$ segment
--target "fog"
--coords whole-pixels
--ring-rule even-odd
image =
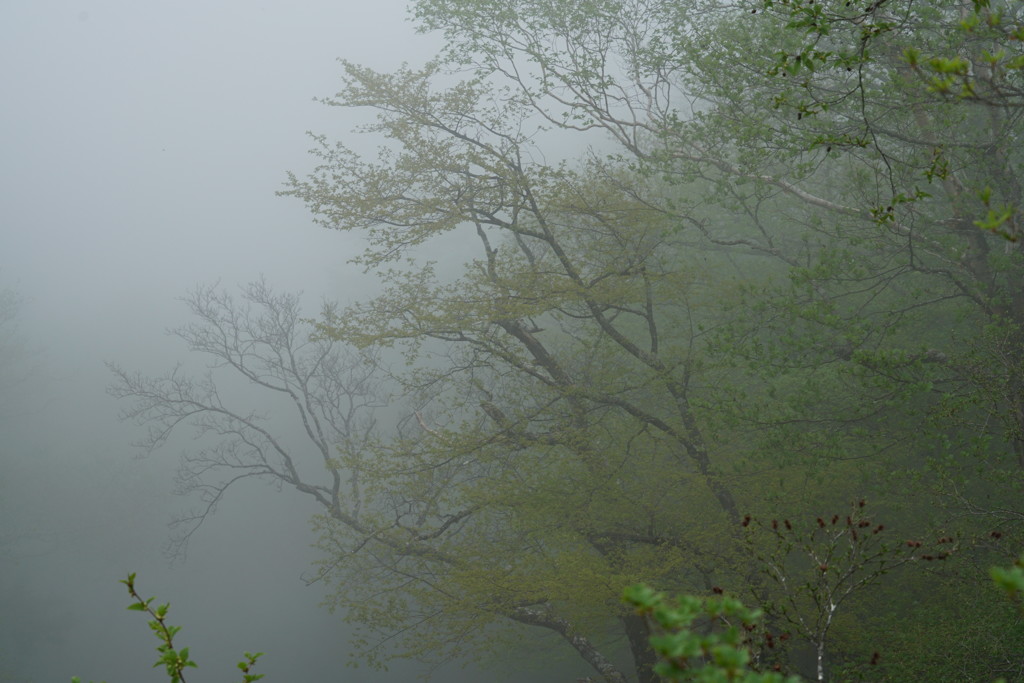
[[[0,288],[15,288],[23,297],[17,332],[27,350],[14,357],[22,381],[5,385],[0,452],[0,681],[67,681],[72,675],[110,683],[166,680],[161,669],[151,669],[156,644],[117,580],[135,570],[140,591],[171,603],[170,623],[185,625],[180,638],[200,664],[196,680],[228,680],[244,650],[269,652],[257,669],[270,681],[404,681],[420,671],[413,663],[384,674],[348,668],[347,626],[318,605],[323,595],[300,580],[315,555],[307,519],[315,509],[300,497],[254,485],[234,492],[192,542],[187,560],[172,566],[163,555],[169,518],[186,504],[171,494],[176,456],[188,443],[175,441],[154,457],[139,459],[131,444],[140,429],[117,420],[119,405],[103,391],[110,380],[104,360],[155,375],[188,357],[165,329],[187,322],[188,312],[178,298],[197,283],[219,281],[229,288],[263,275],[278,289],[304,291],[311,311],[322,296],[344,301],[369,285],[347,261],[360,247],[353,237],[315,227],[300,202],[276,197],[286,170],[307,170],[308,129],[340,136],[358,122],[354,115],[312,101],[337,90],[340,57],[383,69],[427,60],[438,47],[435,38],[414,34],[402,0],[355,3],[303,0],[284,2],[6,2],[0,8],[0,78],[5,104],[0,110]]]
[[[821,3],[602,3],[418,0],[416,21],[438,33],[416,34],[404,0],[373,2],[11,1],[0,6],[0,601],[0,682],[162,682],[176,671],[152,667],[157,643],[118,580],[135,572],[139,593],[171,605],[168,621],[200,668],[188,682],[234,680],[244,652],[267,652],[255,669],[269,682],[400,680],[655,683],[666,666],[714,677],[773,671],[818,680],[989,680],[1023,671],[1019,603],[996,597],[992,579],[1014,598],[1024,594],[1024,509],[1024,286],[1021,133],[1020,12],[949,5],[918,13],[910,1],[820,9]]]

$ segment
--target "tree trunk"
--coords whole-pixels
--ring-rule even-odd
[[[659,677],[654,673],[653,668],[658,659],[649,642],[650,629],[646,618],[638,615],[628,615],[621,618],[628,638],[635,669],[639,683],[658,683]]]

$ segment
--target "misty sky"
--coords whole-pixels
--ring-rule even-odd
[[[201,665],[195,680],[231,680],[243,649],[269,651],[260,669],[270,682],[408,680],[412,668],[384,675],[346,669],[345,625],[317,606],[321,596],[298,580],[313,556],[307,518],[314,509],[295,495],[277,495],[258,485],[226,502],[192,545],[187,563],[171,568],[161,556],[168,518],[184,504],[169,493],[176,457],[185,443],[142,461],[133,458],[137,427],[117,422],[118,405],[103,392],[109,379],[104,360],[156,375],[183,358],[182,345],[163,331],[188,320],[178,297],[198,283],[218,280],[230,288],[263,274],[279,289],[304,290],[311,314],[322,296],[346,300],[359,294],[359,272],[344,262],[361,248],[356,237],[315,227],[299,201],[275,197],[287,169],[301,173],[309,168],[307,129],[341,137],[358,121],[353,113],[316,104],[313,97],[333,95],[340,83],[339,57],[385,69],[429,59],[438,47],[435,37],[415,35],[401,0],[345,1],[6,0],[0,7],[0,287],[16,287],[25,297],[20,332],[39,353],[19,363],[39,363],[24,385],[3,387],[10,409],[0,417],[0,549],[0,681],[67,681],[72,674],[112,683],[166,680],[161,671],[151,669],[155,645],[140,615],[123,610],[128,600],[116,579],[137,570],[141,590],[172,602],[171,623],[185,625],[181,637]]]

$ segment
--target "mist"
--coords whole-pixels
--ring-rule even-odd
[[[270,680],[404,681],[418,671],[414,664],[385,673],[348,669],[348,626],[318,606],[322,594],[301,580],[313,557],[308,519],[314,508],[296,495],[278,495],[259,485],[238,492],[195,537],[186,561],[171,565],[164,555],[170,518],[187,504],[170,493],[180,443],[151,458],[137,458],[138,427],[117,421],[120,406],[104,393],[110,377],[105,360],[153,374],[188,360],[184,346],[164,332],[189,318],[179,298],[198,283],[219,281],[229,289],[263,275],[281,289],[302,290],[311,316],[323,297],[344,301],[367,287],[361,272],[345,262],[362,247],[351,238],[316,227],[300,204],[276,197],[286,169],[305,170],[308,129],[342,133],[359,121],[312,101],[335,90],[341,57],[384,69],[427,60],[437,48],[436,38],[416,35],[405,18],[405,3],[269,2],[99,2],[6,2],[0,10],[0,77],[6,105],[0,111],[0,287],[15,289],[24,299],[15,318],[20,351],[11,361],[24,370],[4,385],[0,488],[0,680],[20,683],[69,680],[158,681],[165,675],[152,667],[154,645],[140,615],[124,610],[130,600],[118,580],[136,571],[140,591],[171,603],[171,623],[185,625],[181,637],[199,663],[199,680],[224,680],[245,651],[268,651],[258,670]]]

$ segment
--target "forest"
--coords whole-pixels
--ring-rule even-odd
[[[258,478],[317,504],[311,530],[321,558],[307,579],[326,588],[328,608],[356,627],[359,663],[383,667],[393,659],[475,662],[513,680],[531,680],[519,662],[579,659],[595,681],[738,680],[752,672],[820,681],[1024,681],[1024,626],[1020,606],[993,586],[990,567],[1011,565],[1024,547],[1024,166],[1024,6],[1013,0],[579,0],[415,0],[410,11],[419,30],[443,35],[446,47],[431,63],[384,72],[343,61],[343,85],[322,104],[370,113],[357,135],[311,133],[315,171],[288,174],[281,201],[301,201],[319,226],[360,236],[366,249],[351,262],[380,283],[369,295],[306,312],[297,296],[260,279],[236,292],[219,284],[197,286],[185,298],[194,321],[175,330],[183,345],[210,361],[206,375],[177,368],[156,377],[114,364],[111,391],[129,419],[145,427],[144,450],[158,450],[177,432],[193,430],[202,445],[184,454],[176,484],[197,506],[177,520],[170,552],[179,555],[236,484]],[[743,663],[715,678],[696,678],[711,649],[654,649],[653,641],[694,620],[699,634],[730,625]],[[246,393],[277,400],[305,438],[280,440],[273,421],[245,403]],[[667,594],[691,621],[658,621],[652,609]],[[699,610],[723,598],[759,611],[758,615]],[[223,389],[241,379],[245,393]]]

